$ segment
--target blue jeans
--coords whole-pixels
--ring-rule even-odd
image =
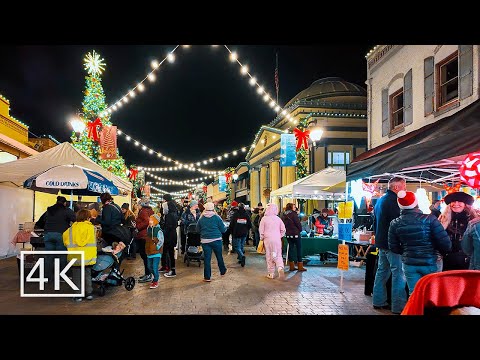
[[[204,279],[211,279],[211,265],[212,251],[214,252],[217,259],[217,262],[221,275],[225,274],[227,269],[224,263],[222,252],[222,240],[218,240],[208,243],[202,243],[202,247],[204,254]]]
[[[395,313],[401,313],[407,301],[407,295],[405,290],[406,280],[402,266],[401,255],[393,253],[392,251],[384,249],[379,249],[378,262],[378,266],[375,278],[373,292],[373,306],[387,306],[387,292],[386,285],[391,273],[392,277],[392,299],[391,310]]]
[[[153,273],[153,280],[154,282],[158,282],[159,278],[159,265],[161,257],[155,256],[157,257],[148,257],[147,260],[149,270],[152,275]]]
[[[62,233],[54,232],[46,232],[44,235],[45,251],[68,251],[63,242]],[[51,277],[53,282],[54,269],[53,268],[54,258],[60,258],[60,271],[66,266],[67,262],[67,254],[63,255],[45,255],[45,274],[47,278]]]
[[[295,262],[293,261],[302,262],[303,262],[302,253],[301,241],[301,237],[300,235],[296,238],[291,238],[287,237],[288,245],[289,243],[288,261]],[[296,253],[296,260],[295,260],[294,253],[293,251],[295,247]]]
[[[243,258],[244,254],[244,246],[246,242],[246,236],[242,236],[244,237],[232,238],[232,241],[233,249],[237,252],[238,256],[238,260],[240,260]]]
[[[418,280],[422,277],[429,274],[438,272],[438,264],[432,265],[423,265],[425,266],[403,264],[403,267],[405,275],[409,290],[409,294],[411,295]]]

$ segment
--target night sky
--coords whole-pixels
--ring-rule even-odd
[[[222,46],[215,48],[203,45],[195,45],[187,49],[179,48],[175,53],[177,58],[173,64],[165,62],[157,72],[157,79],[154,83],[146,82],[147,89],[113,114],[110,120],[128,134],[161,153],[186,163],[199,161],[251,144],[259,127],[273,120],[276,115],[248,83],[247,78],[240,74],[238,64],[229,62],[227,50]],[[111,105],[151,71],[150,62],[154,59],[162,60],[175,45],[75,45],[39,46],[0,46],[0,93],[10,100],[10,114],[30,126],[30,130],[34,135],[51,134],[61,142],[70,140],[71,129],[68,123],[69,117],[82,107],[86,72],[83,68],[83,57],[94,48],[104,58],[107,66],[102,78],[107,103]],[[278,52],[280,89],[278,102],[283,105],[318,78],[336,76],[365,87],[366,71],[365,55],[374,45],[339,45],[300,46],[228,45],[231,50],[236,50],[242,63],[249,65],[250,71],[271,95],[275,96],[274,72],[275,68],[275,53]],[[120,153],[128,164],[162,167],[168,164],[135,147],[122,136],[118,141]],[[198,172],[163,172],[156,175],[179,180],[202,176]],[[219,163],[215,162],[209,169],[220,170],[245,160],[238,156]]]

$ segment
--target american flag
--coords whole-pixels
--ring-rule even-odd
[[[279,85],[278,67],[278,53],[276,53],[276,65],[274,78],[275,78],[276,97],[277,103],[278,104]]]

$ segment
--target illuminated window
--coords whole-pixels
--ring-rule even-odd
[[[330,152],[329,150],[328,155],[328,166],[337,169],[346,170],[346,165],[350,163],[350,152]]]

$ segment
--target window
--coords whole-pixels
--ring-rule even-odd
[[[438,77],[437,88],[437,97],[438,101],[437,104],[439,108],[454,101],[458,99],[458,56],[458,52],[455,52],[443,61],[437,65],[437,73]]]
[[[346,170],[346,165],[350,163],[350,152],[328,152],[328,166],[335,168],[335,169]]]
[[[403,87],[390,96],[390,106],[391,132],[399,128],[403,128],[404,124],[404,114],[403,91]]]

